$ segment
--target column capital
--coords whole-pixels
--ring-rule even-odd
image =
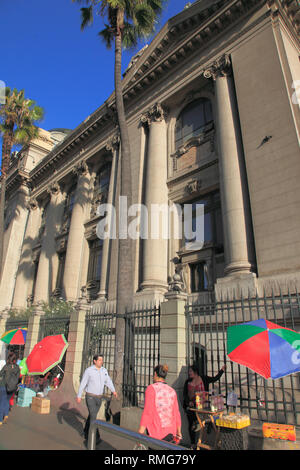
[[[72,173],[78,176],[78,177],[80,176],[87,175],[89,172],[88,164],[84,161],[79,161],[72,169]]]
[[[46,190],[48,194],[52,195],[50,196],[55,196],[59,194],[61,190],[60,186],[57,181],[56,182],[50,183],[47,188]]]
[[[163,106],[159,103],[155,103],[146,113],[141,116],[141,122],[143,125],[146,124],[150,125],[153,122],[161,122],[165,120],[167,116],[168,112],[168,109],[164,106]]]
[[[224,54],[210,65],[208,68],[203,71],[203,76],[208,79],[212,77],[214,81],[219,77],[226,77],[231,75],[232,73],[232,68],[230,56],[228,54]]]
[[[112,153],[116,150],[117,150],[120,144],[120,134],[118,133],[110,139],[107,143],[105,149],[110,152]]]
[[[26,208],[31,211],[35,211],[39,206],[39,204],[36,198],[32,197],[29,197],[26,203]]]

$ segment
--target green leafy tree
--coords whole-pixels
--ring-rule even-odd
[[[0,133],[2,139],[1,183],[0,206],[0,280],[3,266],[3,249],[4,227],[5,197],[7,173],[9,168],[12,150],[15,145],[23,145],[27,144],[38,135],[38,127],[34,124],[41,120],[44,113],[42,108],[36,105],[34,101],[25,97],[24,90],[19,91],[15,89],[11,90],[8,86],[5,90],[5,103],[0,106]]]
[[[71,315],[74,311],[75,310],[73,305],[72,302],[64,300],[65,299],[59,298],[61,299],[51,299],[50,302],[42,302],[42,310],[44,311],[45,317],[60,317],[58,316],[66,317]]]
[[[71,0],[77,3],[86,3],[86,7],[81,8],[81,30],[92,23],[97,16],[102,17],[106,23],[104,29],[99,32],[99,35],[110,49],[114,43],[115,60],[114,65],[114,79],[116,108],[121,140],[121,195],[127,197],[128,205],[131,205],[131,165],[129,136],[124,107],[122,88],[122,74],[121,70],[122,58],[122,47],[129,48],[136,46],[139,40],[151,35],[154,31],[156,21],[163,8],[165,0]],[[125,321],[122,316],[131,304],[133,296],[132,251],[130,238],[119,239],[117,297],[117,312],[119,316],[116,323],[114,382],[119,397],[121,398],[123,374],[125,327]]]

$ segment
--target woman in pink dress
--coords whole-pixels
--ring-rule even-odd
[[[168,372],[168,365],[159,365],[154,368],[153,384],[148,386],[145,393],[145,404],[140,423],[139,433],[143,434],[147,428],[147,434],[151,437],[162,440],[179,442],[182,438],[181,429],[181,419],[176,392],[173,388],[166,384],[165,380]]]

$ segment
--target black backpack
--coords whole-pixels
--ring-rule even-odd
[[[1,371],[1,376],[5,376],[4,380],[6,388],[7,393],[12,393],[16,391],[19,382],[20,370],[18,365],[14,364],[15,365],[5,365]]]

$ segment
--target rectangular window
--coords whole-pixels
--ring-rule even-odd
[[[200,263],[190,264],[190,272],[191,280],[190,278],[191,291],[192,293],[204,291],[208,290],[208,284],[209,286],[207,267],[205,262],[198,262]]]
[[[64,270],[65,264],[66,252],[63,252],[59,254],[59,262],[57,276],[56,285],[56,289],[62,289],[63,287],[63,280]]]
[[[89,260],[88,273],[88,277],[87,281],[100,281],[101,273],[102,259],[103,241],[99,239],[96,239],[89,242],[90,251]]]
[[[196,208],[198,204],[204,205],[204,247],[212,244],[219,247],[223,248],[223,237],[222,216],[221,212],[220,203],[219,193],[216,192],[198,199],[185,204],[192,204],[192,229],[195,233],[197,227]],[[183,224],[183,247],[187,245],[191,240],[185,237],[184,212],[184,206],[182,206]]]

